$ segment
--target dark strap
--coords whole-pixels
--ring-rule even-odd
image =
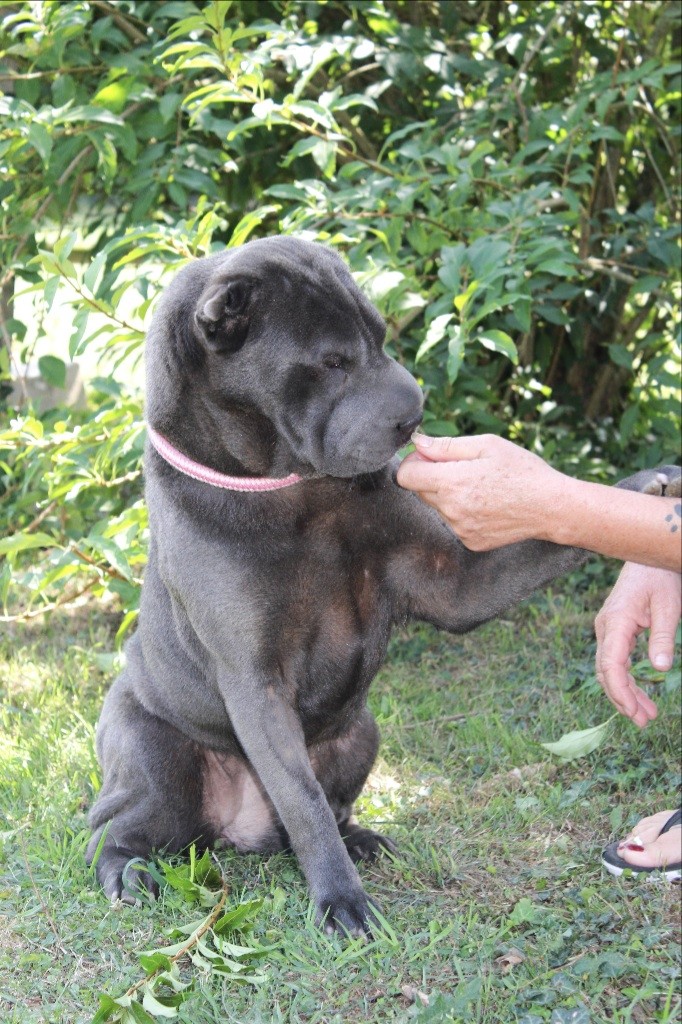
[[[678,825],[682,824],[682,808],[680,808],[674,812],[661,830],[660,835],[662,835],[667,832],[672,828]]]

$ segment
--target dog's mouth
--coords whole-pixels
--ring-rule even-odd
[[[370,425],[363,432],[355,422],[339,433],[326,431],[321,446],[312,461],[311,468],[315,474],[344,478],[349,478],[378,471],[386,467],[401,448],[408,444],[414,432],[422,421],[423,415],[421,409],[406,416],[402,420],[379,429]]]
[[[385,468],[403,447],[409,442],[412,431],[397,444],[388,449],[384,447],[365,447],[335,458],[326,459],[324,466],[320,471],[321,475],[347,479],[377,472]],[[320,475],[317,471],[314,475]]]
[[[421,424],[423,420],[423,409],[420,412],[404,423],[399,424],[398,428],[400,440],[397,446],[396,451],[403,447],[409,443],[415,431]]]

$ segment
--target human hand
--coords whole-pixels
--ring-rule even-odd
[[[624,715],[641,727],[657,716],[656,704],[637,685],[630,671],[630,657],[638,636],[646,629],[650,630],[648,649],[650,661],[658,669],[665,671],[672,665],[675,634],[682,610],[681,585],[682,579],[677,572],[630,563],[625,563],[617,582],[594,621],[597,640],[596,668],[597,677],[611,703]]]
[[[415,452],[406,457],[398,470],[397,481],[402,487],[415,491],[423,501],[436,509],[469,549],[483,551],[530,538],[553,539],[551,523],[560,516],[567,494],[574,482],[549,466],[539,457],[515,444],[494,435],[484,435],[455,438],[432,438],[414,435]]]

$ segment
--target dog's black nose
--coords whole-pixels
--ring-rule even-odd
[[[417,414],[396,424],[397,429],[404,438],[409,438],[417,427],[421,424],[423,417],[423,412],[420,410]]]

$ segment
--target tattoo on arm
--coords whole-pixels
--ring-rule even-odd
[[[674,506],[674,511],[665,517],[665,522],[671,523],[670,530],[671,533],[675,533],[679,527],[678,523],[673,522],[675,515],[678,519],[682,519],[682,503],[679,503]]]

